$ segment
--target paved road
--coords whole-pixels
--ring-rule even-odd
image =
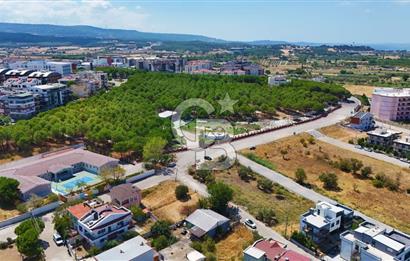
[[[363,149],[359,149],[355,147],[355,145],[344,142],[325,135],[317,130],[311,130],[307,132],[319,140],[333,145],[353,152],[367,156],[372,158],[390,163],[404,168],[409,168],[410,164],[399,160],[381,153],[374,152],[370,152]]]

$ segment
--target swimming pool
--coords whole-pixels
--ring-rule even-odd
[[[73,175],[75,176],[67,180],[60,182],[52,182],[52,190],[56,193],[64,195],[70,194],[68,193],[79,190],[81,186],[88,186],[96,184],[102,181],[101,177],[95,174],[86,171],[82,171]]]

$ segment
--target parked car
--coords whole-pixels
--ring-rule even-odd
[[[246,219],[244,223],[245,225],[252,229],[256,229],[256,225],[252,220],[248,219]]]
[[[210,161],[212,161],[212,158],[209,156],[204,156],[204,159]]]
[[[60,234],[57,232],[56,231],[53,235],[53,240],[57,246],[60,246],[64,244],[64,241]]]
[[[172,168],[176,167],[176,163],[174,162],[172,162],[168,164],[167,167]]]

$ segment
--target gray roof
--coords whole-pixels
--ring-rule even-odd
[[[146,253],[151,251],[154,256],[154,252],[151,247],[147,245],[147,241],[143,238],[141,236],[137,236],[127,241],[96,256],[95,255],[95,259],[99,261],[107,261],[120,260],[124,261],[129,260],[134,260],[138,257]],[[153,256],[152,258],[151,260],[153,260]]]
[[[229,222],[229,219],[211,210],[207,209],[199,209],[186,218],[186,221],[206,232],[210,231],[215,228],[223,224],[224,223]]]

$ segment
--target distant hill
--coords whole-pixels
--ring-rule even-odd
[[[112,29],[106,29],[90,26],[86,26],[82,25],[74,26],[52,25],[48,24],[30,24],[8,23],[0,23],[0,32],[17,33],[21,33],[44,36],[67,37],[83,37],[103,39],[109,39],[126,40],[130,41],[134,40],[139,41],[139,40],[154,41],[192,41],[215,42],[226,42],[219,39],[198,35],[182,34],[156,33],[142,32],[134,30]]]

